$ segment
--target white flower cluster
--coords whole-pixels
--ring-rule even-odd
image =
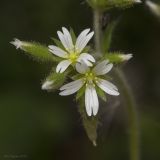
[[[85,48],[87,44],[94,34],[94,32],[89,33],[90,29],[86,29],[83,31],[81,33],[78,37],[75,44],[73,44],[72,38],[69,32],[66,28],[62,27],[63,33],[59,31],[57,32],[60,40],[63,45],[65,49],[64,51],[60,48],[56,46],[52,45],[49,46],[49,50],[55,55],[60,57],[64,59],[64,60],[57,65],[56,72],[58,72],[62,73],[67,69],[69,65],[74,64],[75,67],[77,72],[82,75],[80,79],[76,80],[65,85],[60,88],[61,92],[60,93],[61,96],[65,96],[70,95],[75,93],[83,87],[85,87],[85,105],[88,116],[94,115],[94,117],[97,113],[99,108],[99,103],[97,94],[96,89],[97,86],[105,92],[111,95],[118,96],[119,94],[117,87],[108,81],[100,77],[106,74],[112,69],[113,65],[107,60],[105,60],[97,64],[96,66],[92,67],[95,60],[93,56],[87,53],[83,53],[83,49]]]
[[[60,94],[61,96],[65,96],[73,94],[79,91],[82,87],[84,88],[85,102],[86,111],[89,117],[90,116],[98,114],[99,104],[97,92],[97,89],[101,90],[105,92],[110,95],[116,96],[120,95],[119,94],[117,87],[113,84],[105,79],[105,74],[106,74],[112,69],[113,65],[113,64],[108,61],[110,60],[104,60],[97,63],[94,57],[88,53],[85,52],[85,49],[88,43],[93,36],[95,32],[90,32],[90,29],[87,29],[83,30],[77,38],[75,42],[74,42],[70,33],[65,27],[62,27],[62,32],[60,31],[57,32],[59,38],[61,42],[63,47],[53,46],[55,45],[49,45],[49,51],[55,55],[61,58],[63,60],[57,65],[56,70],[57,74],[61,74],[66,71],[69,66],[71,65],[75,68],[76,72],[80,78],[79,78],[74,81],[64,85],[60,88]],[[43,83],[42,88],[44,90],[51,90],[56,82],[53,80],[47,80]],[[17,49],[19,48],[23,50],[23,47],[28,45],[28,44],[24,42],[17,39],[13,39],[15,40],[10,43],[17,47]],[[124,60],[128,60],[132,57],[132,53],[127,55],[120,55],[120,58]],[[94,62],[97,65],[93,65]]]

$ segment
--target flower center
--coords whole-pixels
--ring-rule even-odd
[[[69,54],[69,58],[72,62],[76,62],[78,57],[77,53],[71,53]]]
[[[97,78],[94,74],[95,73],[89,72],[85,74],[86,84],[93,84],[94,80],[95,82]]]

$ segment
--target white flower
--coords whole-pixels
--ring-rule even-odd
[[[84,48],[85,48],[87,44],[94,34],[94,32],[89,33],[90,29],[85,29],[85,30],[81,32],[76,41],[74,45],[73,42],[73,41],[71,36],[68,30],[64,27],[62,27],[62,31],[64,32],[58,31],[57,33],[59,38],[65,49],[65,50],[62,49],[56,46],[52,45],[49,46],[49,51],[53,53],[55,55],[60,57],[64,59],[64,60],[59,63],[56,69],[57,74],[58,72],[62,73],[63,72],[72,64],[76,64],[77,62],[81,62],[83,61],[88,66],[92,66],[92,62],[95,62],[95,59],[90,54],[82,52]]]
[[[70,95],[76,92],[82,87],[85,85],[85,105],[88,116],[94,115],[94,117],[97,113],[99,108],[99,103],[98,98],[95,87],[97,87],[96,86],[100,88],[109,95],[118,96],[119,94],[117,87],[113,84],[106,80],[99,77],[100,76],[102,76],[106,74],[112,69],[113,65],[114,64],[109,63],[109,61],[105,60],[98,64],[92,69],[91,69],[86,65],[82,63],[77,63],[76,66],[77,71],[81,74],[82,74],[82,78],[79,79],[69,83],[61,87],[60,90],[61,90],[60,95],[63,96]]]

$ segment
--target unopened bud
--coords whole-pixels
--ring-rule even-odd
[[[51,90],[53,88],[52,84],[53,86],[53,81],[50,81],[49,80],[45,81],[42,85],[42,90]]]
[[[119,54],[119,57],[123,60],[121,61],[126,61],[130,60],[133,56],[132,54]]]

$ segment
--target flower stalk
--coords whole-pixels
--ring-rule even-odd
[[[100,10],[99,9],[95,9],[94,11],[93,9],[93,23],[95,35],[94,37],[94,41],[95,49],[96,53],[95,53],[97,57],[100,57],[102,52],[101,43],[102,38],[101,37],[101,31],[102,25],[101,27],[102,23],[102,15]]]
[[[135,102],[133,97],[129,86],[126,81],[122,71],[117,69],[115,69],[115,74],[120,88],[124,91],[120,92],[124,95],[125,99],[126,108],[129,119],[129,134],[130,152],[130,160],[138,160],[140,159],[139,152],[139,136],[138,121],[137,112],[135,106]],[[101,15],[102,13],[98,10],[95,9],[93,12],[94,14],[94,21],[95,39],[95,44],[96,56],[99,57],[100,57],[102,53],[101,44],[101,39],[102,41],[101,34]]]
[[[114,73],[116,77],[117,81],[117,82],[119,85],[121,92],[123,96],[123,97],[128,115],[128,120],[129,134],[129,138],[130,148],[129,146],[130,152],[130,160],[140,160],[139,145],[139,132],[138,119],[138,115],[137,113],[135,101],[130,88],[127,82],[123,73],[120,69],[114,69]]]

